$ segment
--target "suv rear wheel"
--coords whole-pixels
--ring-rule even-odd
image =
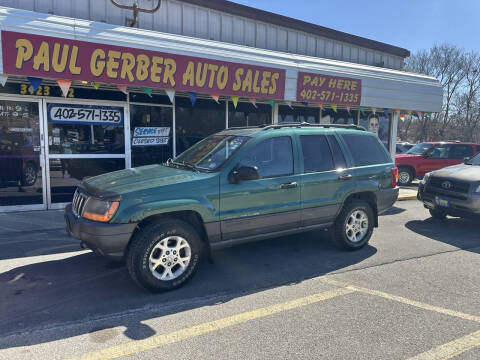
[[[398,181],[400,185],[405,186],[409,185],[412,183],[414,175],[413,176],[413,171],[407,167],[399,167],[399,176]]]
[[[335,244],[340,247],[347,250],[354,250],[359,249],[366,245],[370,239],[373,232],[374,220],[374,216],[373,211],[368,202],[356,199],[350,201],[346,204],[337,218],[331,230],[331,237]]]
[[[199,235],[191,225],[183,221],[175,219],[162,219],[143,228],[135,235],[127,255],[127,268],[133,280],[140,286],[154,292],[171,290],[182,285],[193,276],[198,267],[201,253],[202,244]]]

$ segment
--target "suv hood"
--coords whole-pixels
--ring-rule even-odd
[[[459,180],[467,182],[475,182],[480,181],[480,166],[472,165],[459,164],[459,165],[450,166],[440,170],[434,171],[431,176],[446,178],[454,180]]]
[[[149,165],[141,167],[128,169],[117,171],[94,177],[88,179],[83,182],[87,187],[94,188],[98,193],[105,192],[120,194],[119,195],[135,191],[162,186],[182,183],[212,175],[208,173],[201,173],[188,170],[172,168],[161,165]]]

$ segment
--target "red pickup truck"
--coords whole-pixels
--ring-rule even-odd
[[[408,185],[416,178],[421,178],[427,173],[431,171],[440,169],[445,167],[459,164],[463,162],[465,158],[470,158],[480,152],[480,144],[456,142],[424,142],[416,145],[404,154],[396,155],[395,162],[399,172],[399,185]]]

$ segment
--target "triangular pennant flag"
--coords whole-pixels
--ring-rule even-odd
[[[236,109],[238,104],[239,96],[231,96],[231,99],[233,103],[235,109]]]
[[[350,113],[351,106],[350,105],[346,105],[347,112]]]
[[[211,98],[214,99],[214,102],[215,100],[218,105],[219,103],[219,95],[217,94],[210,94]]]
[[[400,113],[399,117],[401,121],[404,121],[405,119],[405,114],[404,113]]]
[[[301,103],[305,106],[308,106],[308,102],[303,102]]]
[[[68,80],[57,80],[57,82],[63,93],[64,97],[67,97],[69,89],[71,85],[72,81]]]
[[[291,101],[287,101],[286,103],[288,107],[289,105],[289,108],[293,110],[292,103]]]
[[[270,99],[266,101],[271,105],[272,109],[275,105],[275,101]]]
[[[411,112],[413,111],[409,110],[408,109],[407,114],[411,115],[413,113]]]
[[[116,85],[118,89],[124,93],[126,96],[127,94],[127,85]]]
[[[323,109],[323,103],[317,103],[317,106],[321,109]]]
[[[384,113],[387,117],[389,113],[389,109],[388,108],[384,108]]]
[[[258,108],[258,106],[256,104],[256,98],[250,98],[248,99],[251,104],[256,108]]]
[[[417,112],[419,118],[422,118],[423,113],[420,111]]]
[[[96,82],[92,82],[91,85],[96,89],[98,89],[100,85],[100,83]]]
[[[333,112],[337,112],[337,105],[335,104],[331,104],[330,107],[335,111]]]
[[[40,85],[43,79],[34,77],[27,77],[32,86],[34,91],[36,91]]]
[[[5,86],[6,83],[8,78],[8,75],[2,75],[4,74],[0,75],[0,84],[3,86],[1,87]]]
[[[192,106],[194,106],[197,98],[197,93],[193,92],[188,92],[189,97],[192,104]]]
[[[152,95],[152,88],[150,87],[143,87],[143,85],[141,88],[151,99]]]
[[[435,117],[435,113],[430,113],[430,119],[434,119]]]
[[[371,108],[372,113],[375,114],[376,114],[376,108]]]
[[[171,103],[173,104],[175,94],[175,90],[165,90],[166,93],[169,98]]]
[[[364,114],[364,107],[363,106],[359,106],[359,109],[362,114]]]

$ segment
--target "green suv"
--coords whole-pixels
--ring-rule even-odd
[[[228,246],[317,229],[329,229],[330,237],[341,247],[348,250],[359,249],[368,243],[374,228],[378,226],[378,215],[392,206],[398,197],[398,173],[387,150],[375,135],[353,125],[315,125],[295,123],[257,127],[229,129],[205,138],[174,159],[163,164],[128,169],[90,178],[79,185],[71,205],[66,208],[65,216],[67,233],[81,240],[81,244],[109,258],[126,261],[129,273],[137,284],[152,291],[168,290],[178,287],[192,277],[203,255],[211,256],[209,251]]]

